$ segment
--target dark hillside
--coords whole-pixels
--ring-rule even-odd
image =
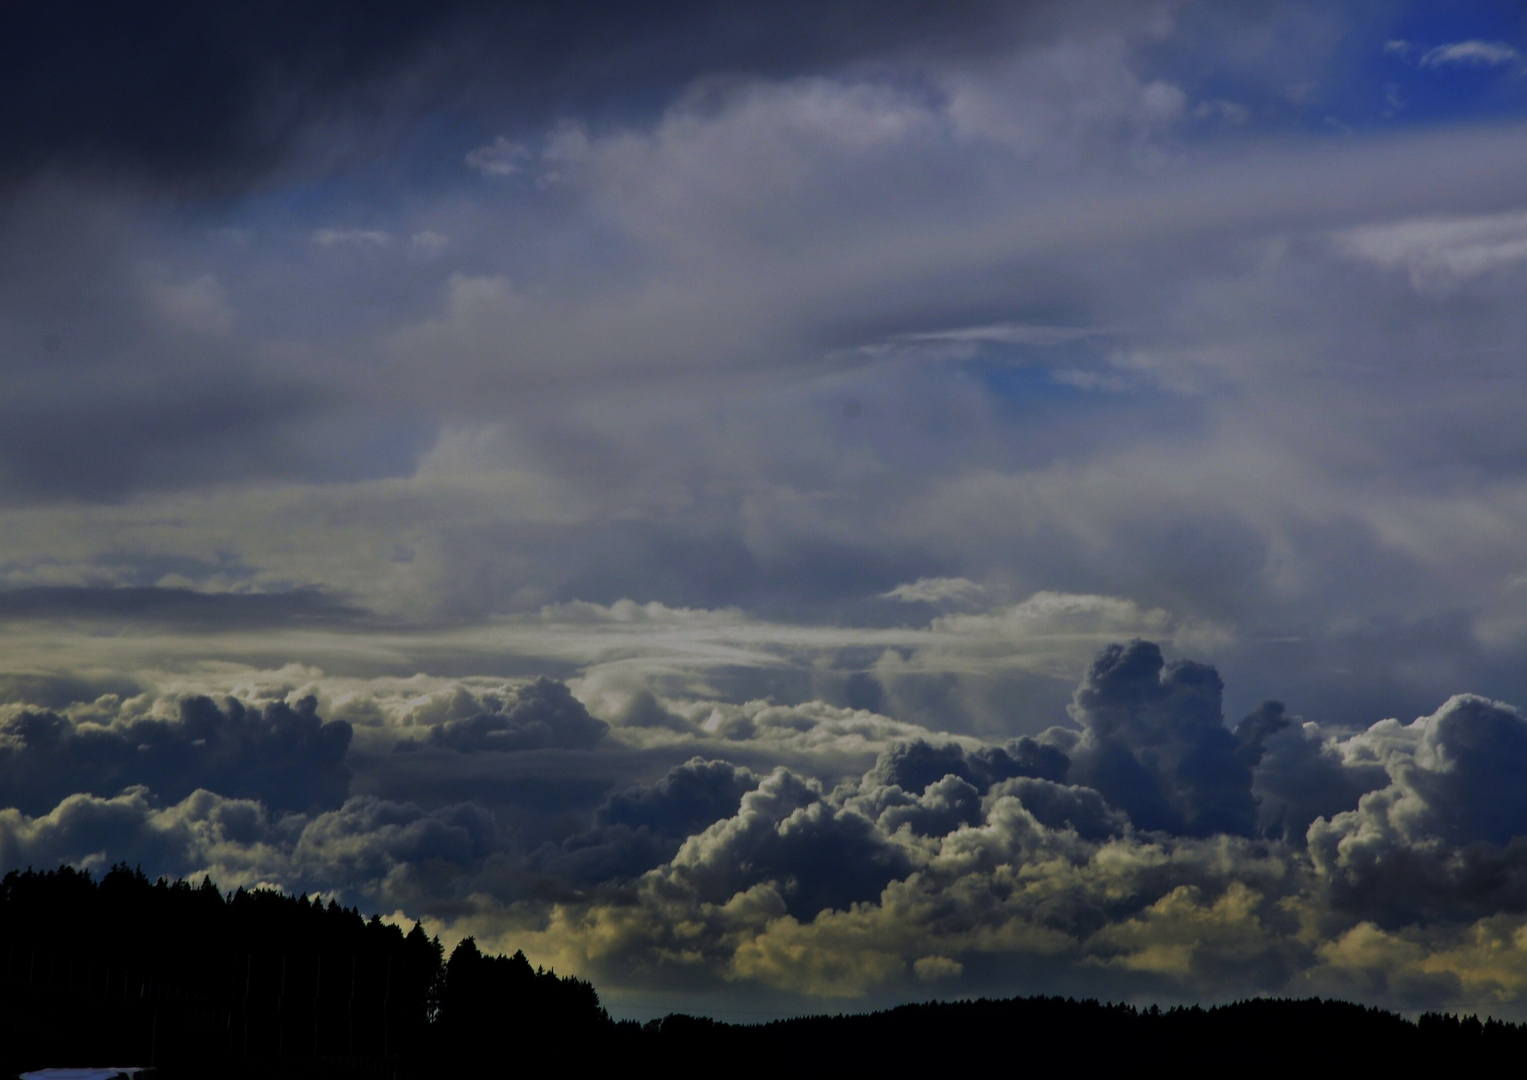
[[[443,1061],[480,1055],[479,1043],[511,1036],[584,1040],[613,1029],[590,984],[534,970],[524,957],[484,957],[468,938],[445,964],[440,945],[416,926],[409,932],[336,905],[264,891],[222,893],[210,882],[150,881],[140,872],[117,866],[100,879],[67,867],[51,872],[9,873],[0,883],[0,1068],[14,1072],[53,1063],[156,1063],[169,1075],[236,1075],[421,1076]]]
[[[805,1017],[758,1025],[728,1025],[701,1018],[671,1016],[648,1025],[645,1052],[683,1071],[717,1059],[745,1062],[748,1073],[762,1075],[780,1070],[824,1076],[883,1070],[940,1071],[957,1062],[992,1061],[1058,1062],[1077,1067],[1134,1070],[1149,1062],[1191,1075],[1262,1074],[1312,1068],[1415,1068],[1418,1064],[1482,1066],[1500,1055],[1527,1053],[1527,1026],[1429,1014],[1416,1024],[1390,1012],[1335,1000],[1255,999],[1213,1008],[1147,1009],[1071,999],[1039,997],[909,1005],[871,1014]]]
[[[212,882],[150,881],[137,871],[117,866],[98,881],[76,869],[7,874],[0,890],[0,1077],[47,1065],[156,1064],[163,1077],[363,1077],[510,1076],[527,1070],[641,1066],[691,1073],[854,1075],[870,1070],[938,1072],[966,1062],[1064,1062],[1117,1070],[1155,1061],[1192,1075],[1340,1068],[1479,1067],[1506,1054],[1527,1056],[1527,1027],[1430,1014],[1414,1024],[1395,1014],[1339,1001],[1252,1000],[1208,1009],[1138,1010],[1128,1006],[1046,997],[910,1005],[871,1014],[807,1017],[755,1025],[734,1025],[676,1014],[643,1026],[610,1021],[590,983],[533,968],[523,955],[487,956],[468,938],[446,960],[438,941],[338,906],[266,891],[221,893]]]

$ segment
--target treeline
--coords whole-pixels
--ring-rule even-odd
[[[364,1077],[507,1076],[531,1069],[638,1065],[749,1076],[781,1071],[809,1075],[937,1069],[985,1060],[1136,1068],[1151,1060],[1191,1074],[1336,1066],[1414,1068],[1421,1064],[1483,1065],[1504,1055],[1527,1055],[1527,1025],[1430,1014],[1413,1023],[1393,1013],[1338,1001],[1259,999],[1210,1008],[1146,1009],[1053,997],[918,1004],[867,1014],[808,1017],[745,1026],[675,1014],[643,1025],[610,1020],[590,983],[533,968],[523,955],[487,956],[468,938],[446,958],[439,942],[416,925],[409,932],[353,909],[265,890],[222,892],[211,882],[150,881],[140,871],[117,865],[99,880],[75,869],[7,874],[0,883],[0,1077],[48,1065],[155,1064],[163,1077]]]
[[[1499,1060],[1519,1060],[1527,1051],[1527,1025],[1431,1013],[1412,1022],[1392,1012],[1336,1000],[1255,999],[1214,1007],[1147,1008],[1054,996],[907,1005],[869,1014],[805,1017],[744,1026],[674,1014],[645,1027],[642,1053],[682,1072],[717,1061],[742,1062],[746,1074],[767,1075],[781,1070],[824,1076],[889,1072],[915,1075],[997,1061],[1017,1070],[1082,1071],[1100,1067],[1133,1071],[1154,1067],[1193,1075],[1288,1075],[1293,1070],[1393,1068],[1399,1074],[1420,1067],[1481,1068]]]
[[[211,882],[151,881],[138,870],[116,865],[99,879],[69,867],[44,872],[10,872],[0,886],[0,1076],[51,1064],[157,1064],[166,1075],[427,1076],[448,1065],[476,1065],[498,1053],[506,1036],[522,1035],[539,1047],[557,1041],[596,1042],[616,1031],[589,983],[533,968],[524,956],[487,957],[467,938],[445,959],[440,942],[415,925],[409,932],[353,909],[265,890],[222,892]]]

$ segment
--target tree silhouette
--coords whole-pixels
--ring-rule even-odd
[[[416,923],[409,931],[329,900],[241,888],[225,895],[212,881],[150,880],[138,869],[119,864],[97,879],[75,868],[8,873],[0,882],[0,1078],[46,1064],[118,1062],[159,1065],[164,1076],[431,1077],[450,1074],[507,1075],[530,1069],[645,1065],[684,1072],[718,1069],[749,1075],[786,1070],[811,1074],[946,1070],[958,1061],[1051,1059],[1122,1069],[1155,1059],[1192,1073],[1251,1067],[1259,1073],[1329,1062],[1387,1069],[1479,1065],[1527,1050],[1527,1026],[1431,1013],[1414,1023],[1392,1013],[1338,1001],[1260,999],[1212,1008],[1145,1009],[1050,997],[911,1005],[876,1013],[736,1025],[676,1014],[641,1026],[611,1021],[590,983],[532,966],[523,953],[490,956],[469,936],[445,958],[441,943]]]

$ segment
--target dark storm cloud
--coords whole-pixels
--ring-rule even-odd
[[[866,816],[832,804],[814,783],[780,768],[743,796],[737,813],[687,840],[671,864],[700,897],[718,903],[758,883],[775,883],[789,913],[805,919],[827,908],[845,909],[855,902],[875,899],[887,883],[909,874],[912,866],[905,852],[886,838]]]
[[[1222,683],[1214,668],[1189,661],[1165,662],[1157,644],[1137,640],[1126,646],[1109,646],[1094,661],[1075,694],[1071,713],[1085,730],[1071,753],[1073,780],[1096,789],[1128,813],[1137,827],[1195,836],[1224,832],[1247,835],[1255,829],[1257,808],[1252,793],[1252,774],[1237,738],[1224,725],[1221,711]]]
[[[154,873],[185,874],[195,866],[194,843],[189,828],[155,828],[156,809],[142,789],[135,789],[110,800],[83,794],[68,797],[42,819],[17,823],[14,818],[0,821],[0,864],[14,870],[26,866],[52,866],[62,863],[79,864],[97,852],[111,852],[113,860],[151,868]],[[260,817],[259,806],[245,802],[228,806],[220,801],[212,813],[235,824],[234,833],[249,835],[240,818]]]
[[[1383,766],[1390,783],[1366,794],[1357,807],[1316,821],[1309,830],[1310,855],[1327,875],[1337,903],[1388,925],[1447,917],[1479,917],[1494,911],[1527,911],[1527,725],[1527,719],[1511,707],[1472,695],[1459,695],[1433,714],[1406,725],[1384,720],[1353,740],[1353,757]]]
[[[713,761],[697,757],[672,769],[654,784],[631,788],[614,794],[596,811],[595,820],[598,825],[650,829],[664,836],[686,837],[737,811],[742,794],[756,786],[759,777],[726,761]]]
[[[426,811],[416,805],[358,795],[332,811],[315,816],[304,828],[292,854],[308,875],[350,888],[384,878],[399,864],[417,865],[447,863],[463,867],[477,862],[501,844],[497,825],[490,813],[470,803],[458,803]]]
[[[1109,806],[1099,793],[1090,788],[1060,784],[1040,778],[1025,777],[995,785],[989,797],[1013,796],[1043,825],[1051,829],[1071,829],[1085,840],[1098,840],[1122,834],[1129,824],[1128,818],[1120,811]]]
[[[119,676],[101,680],[87,679],[72,675],[59,675],[28,673],[0,675],[0,703],[24,703],[45,709],[62,709],[74,703],[93,701],[105,695],[114,695],[120,698],[131,697],[141,692],[141,688],[134,680]]]
[[[1356,808],[1363,793],[1383,787],[1389,779],[1378,762],[1346,762],[1332,738],[1316,725],[1306,725],[1286,717],[1280,703],[1267,702],[1238,726],[1237,734],[1245,733],[1249,724],[1258,728],[1264,735],[1254,772],[1253,792],[1258,801],[1258,832],[1300,843],[1313,821]],[[1243,741],[1243,752],[1249,744]]]
[[[707,506],[695,522],[609,520],[596,529],[569,530],[538,524],[476,526],[451,532],[445,540],[451,557],[441,588],[452,611],[470,617],[504,609],[512,596],[534,595],[535,602],[580,601],[609,604],[636,594],[671,606],[713,608],[737,605],[766,616],[829,622],[865,606],[866,600],[902,582],[926,575],[934,569],[926,555],[914,549],[885,551],[879,543],[810,539],[786,544],[766,553],[756,550],[730,526],[706,529],[702,523],[720,508]],[[538,559],[521,570],[503,568],[504,550],[535,550]],[[607,473],[606,462],[583,463],[592,477]]]
[[[422,912],[447,905],[451,885],[481,865],[499,840],[492,817],[471,804],[454,804],[427,811],[417,806],[358,795],[333,810],[311,816],[299,814],[272,816],[259,801],[228,798],[202,789],[171,806],[162,806],[140,787],[108,799],[83,794],[70,796],[46,815],[27,819],[11,811],[0,814],[0,866],[98,865],[103,852],[156,874],[181,875],[208,870],[225,884],[251,884],[277,877],[299,892],[322,891],[373,906],[404,903]],[[260,851],[267,857],[263,865],[251,866],[246,853]]]
[[[237,372],[201,373],[142,387],[135,366],[128,362],[110,371],[96,370],[89,373],[104,385],[84,390],[68,386],[0,404],[0,459],[6,466],[5,484],[13,497],[41,502],[71,499],[114,501],[144,489],[178,489],[243,478],[254,472],[267,478],[315,482],[342,482],[408,473],[435,438],[436,425],[427,419],[384,416],[350,426],[330,393],[292,381],[284,384]],[[157,352],[155,342],[139,343],[145,353]]]
[[[591,2],[492,4],[475,0],[199,4],[185,0],[150,5],[83,2],[9,6],[0,20],[0,173],[12,178],[44,168],[125,168],[180,184],[237,186],[270,169],[312,134],[312,123],[344,117],[348,124],[382,113],[468,112],[486,105],[512,121],[536,122],[557,111],[587,108],[613,96],[655,105],[663,94],[706,72],[793,74],[898,49],[985,48],[1013,18],[1013,6],[977,0],[938,4],[922,0],[790,2],[745,9],[708,0],[612,5]],[[346,139],[365,141],[367,134],[349,130]]]
[[[1120,967],[1181,985],[1289,989],[1305,978],[1348,978],[1340,950],[1313,950],[1302,935],[1311,917],[1353,934],[1470,933],[1471,921],[1527,913],[1527,800],[1514,781],[1527,771],[1527,720],[1504,704],[1462,695],[1409,725],[1387,719],[1357,733],[1320,728],[1269,700],[1230,730],[1220,720],[1218,674],[1208,665],[1165,661],[1158,646],[1140,641],[1103,649],[1077,689],[1073,713],[1081,728],[995,746],[916,738],[887,745],[863,773],[828,786],[792,767],[761,771],[696,755],[639,784],[621,781],[708,737],[703,729],[603,728],[558,681],[489,689],[471,680],[418,692],[389,682],[343,692],[354,716],[368,716],[370,751],[355,757],[358,793],[348,794],[347,725],[322,725],[311,701],[260,707],[188,697],[175,720],[123,715],[128,703],[76,702],[63,714],[13,711],[0,732],[0,786],[21,808],[0,810],[0,863],[136,859],[152,870],[271,882],[439,918],[461,930],[492,929],[493,911],[552,914],[541,932],[615,966],[653,962],[683,942],[694,969],[815,992],[850,993],[897,979],[958,978],[965,966],[999,962],[984,950],[1061,949],[1099,970]],[[446,760],[484,767],[481,792],[458,783],[416,800],[377,790],[376,760],[427,766]],[[615,789],[558,803],[551,788],[515,809],[502,797],[515,778],[557,764],[598,771]],[[1135,761],[1136,772],[1098,770],[1100,788],[1078,782],[1103,745]],[[1256,795],[1275,826],[1259,838],[1243,814]],[[430,732],[410,755],[380,749],[423,724]],[[657,750],[618,745],[629,732],[660,740]],[[710,745],[755,754],[760,747],[725,739]],[[1307,837],[1295,826],[1317,806]]]
[[[537,859],[538,869],[573,879],[591,883],[635,876],[671,859],[686,838],[737,812],[743,795],[757,786],[760,777],[729,762],[696,758],[673,768],[652,785],[637,785],[613,794],[595,811],[593,828],[568,839],[559,848],[547,847]]]
[[[894,785],[912,794],[921,794],[930,785],[947,776],[953,776],[970,783],[983,793],[994,783],[1008,779],[1027,776],[1059,781],[1065,778],[1070,763],[1062,751],[1023,736],[1002,747],[982,747],[968,752],[955,743],[935,745],[923,740],[896,744],[881,753],[865,778],[866,782],[878,785]]]
[[[23,710],[0,722],[0,787],[5,803],[32,814],[45,813],[72,794],[85,793],[109,798],[130,787],[143,786],[161,798],[176,801],[203,787],[229,797],[257,799],[275,811],[337,807],[347,796],[352,773],[344,761],[353,731],[345,721],[324,722],[316,713],[316,701],[308,697],[291,706],[283,703],[250,706],[230,698],[221,706],[204,696],[182,699],[175,719],[121,715],[103,721],[78,723],[50,711]]]
[[[891,834],[904,825],[920,836],[943,837],[962,826],[980,825],[995,799],[1014,796],[1045,828],[1073,830],[1089,841],[1123,833],[1131,824],[1125,812],[1109,806],[1100,793],[1090,788],[1064,784],[1071,762],[1060,748],[1025,736],[1002,747],[987,746],[968,751],[953,743],[937,746],[922,740],[895,744],[882,753],[860,782],[852,805],[875,820],[882,830]]]
[[[0,590],[0,621],[42,619],[75,619],[166,624],[200,630],[238,629],[243,627],[354,624],[368,620],[370,613],[350,605],[322,589],[309,587],[269,593],[208,593],[186,588],[146,586],[38,586]]]
[[[916,796],[896,797],[900,789],[889,789],[879,793],[879,801],[884,807],[875,819],[881,830],[891,833],[905,826],[917,835],[931,837],[945,836],[962,826],[978,824],[982,819],[981,792],[972,784],[957,776],[947,775],[922,789]]]
[[[12,175],[50,166],[128,166],[178,179],[220,179],[270,167],[314,103],[358,86],[415,52],[462,5],[409,3],[311,5],[288,3],[206,5],[188,2],[117,4],[87,1],[11,8],[0,19],[0,122],[5,132],[4,165]]]
[[[484,751],[509,752],[551,749],[584,750],[592,748],[609,731],[609,724],[590,715],[586,707],[573,696],[565,684],[542,677],[518,690],[511,699],[488,695],[481,698],[482,709],[467,716],[450,718],[431,728],[425,740],[428,745],[467,753]],[[420,744],[411,741],[398,744],[399,751],[415,749]]]

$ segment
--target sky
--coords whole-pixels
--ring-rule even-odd
[[[933,997],[1056,993],[1160,1004],[1316,993],[1402,1009],[1527,1014],[1527,9],[1503,2],[819,2],[190,4],[148,5],[57,3],[0,13],[0,867],[139,864],[148,872],[321,895],[590,979],[617,1016],[697,1010],[730,1019],[870,1008]]]

